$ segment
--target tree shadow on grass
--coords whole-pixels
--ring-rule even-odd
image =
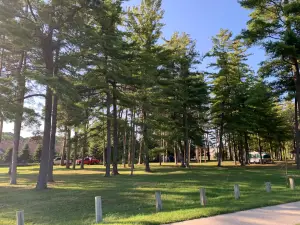
[[[272,183],[284,185],[284,179],[278,176],[279,172],[275,171],[270,176],[263,173],[254,173],[236,168],[217,170],[213,167],[199,168],[188,170],[181,168],[155,167],[153,174],[137,174],[133,176],[123,175],[108,178],[104,178],[101,171],[93,174],[60,173],[55,175],[56,183],[49,185],[51,189],[39,192],[27,188],[15,186],[0,187],[0,196],[4,212],[13,212],[19,209],[25,209],[28,220],[37,224],[41,223],[46,224],[83,224],[79,221],[91,221],[94,216],[94,196],[102,196],[104,217],[109,224],[121,224],[120,220],[134,217],[139,214],[147,216],[147,218],[155,213],[155,203],[154,194],[155,190],[162,190],[163,212],[168,213],[179,210],[203,210],[199,203],[199,187],[204,186],[207,190],[208,204],[207,208],[212,211],[210,215],[262,206],[268,204],[275,204],[299,199],[295,192],[283,192],[277,196],[277,192],[267,195],[264,191],[264,183],[267,177]],[[20,183],[34,186],[38,174],[19,174]],[[233,183],[239,183],[241,187],[241,200],[235,201],[233,197]],[[159,224],[156,222],[142,221],[137,224]],[[4,179],[8,179],[7,175],[0,174],[0,184]],[[95,168],[86,169],[93,172]]]

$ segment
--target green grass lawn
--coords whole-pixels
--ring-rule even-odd
[[[37,224],[52,225],[70,225],[93,224],[95,216],[94,201],[94,196],[102,196],[104,224],[160,224],[215,215],[224,213],[300,200],[300,186],[293,191],[286,187],[285,170],[282,166],[252,166],[241,168],[228,165],[218,169],[213,162],[202,166],[193,164],[191,169],[185,169],[168,164],[160,167],[156,164],[151,165],[153,173],[147,174],[143,172],[143,167],[137,167],[134,177],[129,176],[129,169],[120,169],[121,176],[104,178],[104,166],[87,166],[85,170],[67,170],[59,166],[55,167],[55,183],[50,185],[48,191],[34,191],[38,170],[37,166],[19,168],[18,185],[14,186],[8,185],[7,168],[0,168],[0,225],[15,225],[15,211],[22,209],[25,213],[25,225]],[[162,191],[163,211],[155,214],[155,190]],[[200,207],[199,192],[199,187],[205,187],[209,205],[205,207]],[[233,193],[233,187],[235,183],[240,184],[241,200],[234,200]],[[288,175],[294,175],[296,184],[300,184],[300,173],[291,167]],[[269,180],[272,184],[272,193],[266,193],[264,183]]]

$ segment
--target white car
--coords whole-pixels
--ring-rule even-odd
[[[61,157],[56,157],[53,161],[53,165],[60,165],[61,163]],[[69,163],[70,164],[72,164],[72,160],[70,158]],[[65,165],[67,161],[66,160],[65,158],[64,160],[64,165]]]
[[[249,152],[250,164],[252,163],[256,164],[257,163],[261,163],[261,160],[259,152]],[[262,162],[263,164],[268,163],[273,163],[273,160],[272,162],[270,154],[266,153],[267,152],[263,152],[261,153],[262,157]]]

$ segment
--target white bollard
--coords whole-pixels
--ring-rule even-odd
[[[205,188],[200,188],[200,202],[202,206],[205,206],[207,203],[206,195]]]
[[[240,185],[236,184],[234,186],[234,193],[235,199],[239,199],[240,197],[240,191],[239,186]]]
[[[101,196],[96,196],[95,199],[95,207],[96,219],[96,223],[98,223],[102,222],[102,203]]]
[[[155,193],[156,203],[156,211],[158,212],[162,210],[162,206],[161,193],[160,191],[156,191]]]
[[[271,192],[271,183],[269,182],[267,182],[265,183],[266,187],[266,192],[269,193]]]
[[[295,190],[295,183],[294,178],[290,177],[289,180],[291,190]]]
[[[16,213],[17,225],[24,225],[24,211],[17,211]]]

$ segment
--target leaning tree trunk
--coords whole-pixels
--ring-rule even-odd
[[[151,172],[149,158],[149,151],[148,147],[149,149],[148,132],[147,117],[147,113],[144,109],[143,112],[143,120],[144,118],[143,131],[144,147],[144,154],[145,158],[144,156],[145,168],[145,172]]]
[[[110,113],[111,101],[111,95],[109,90],[107,90],[107,99],[106,103],[107,107],[107,140],[106,157],[106,170],[105,177],[110,177],[110,172],[111,154],[111,117]]]
[[[67,147],[66,162],[66,169],[70,169],[70,161],[71,145],[71,130],[69,127],[67,130],[67,138],[68,136],[67,140],[68,138],[67,143]]]
[[[52,115],[50,140],[50,150],[49,154],[48,177],[48,182],[54,182],[53,173],[53,161],[55,153],[56,141],[56,137],[57,119],[57,110],[58,100],[56,95],[54,95],[53,98],[52,111]]]
[[[73,164],[72,169],[75,170],[76,168],[77,150],[78,152],[78,133],[79,132],[75,131],[74,140],[74,147],[73,160]],[[76,131],[76,128],[75,129]]]
[[[113,123],[113,145],[114,143],[113,150],[113,166],[112,173],[113,175],[117,175],[119,174],[118,169],[118,132],[118,123],[117,106],[116,88],[116,84],[114,81],[113,86]]]
[[[37,183],[36,185],[36,189],[41,190],[46,189],[47,187],[47,179],[49,160],[50,141],[51,121],[52,101],[52,93],[50,87],[48,86],[46,91],[45,106],[44,130],[43,140],[42,153],[39,172]]]
[[[25,77],[23,73],[22,75],[22,71],[25,72],[26,66],[26,56],[25,52],[22,52],[21,55],[16,76],[17,84],[18,88],[17,89],[17,111],[15,115],[14,128],[14,143],[11,162],[10,171],[10,184],[17,184],[17,164],[19,145],[22,120],[22,119],[24,107],[25,85]]]

